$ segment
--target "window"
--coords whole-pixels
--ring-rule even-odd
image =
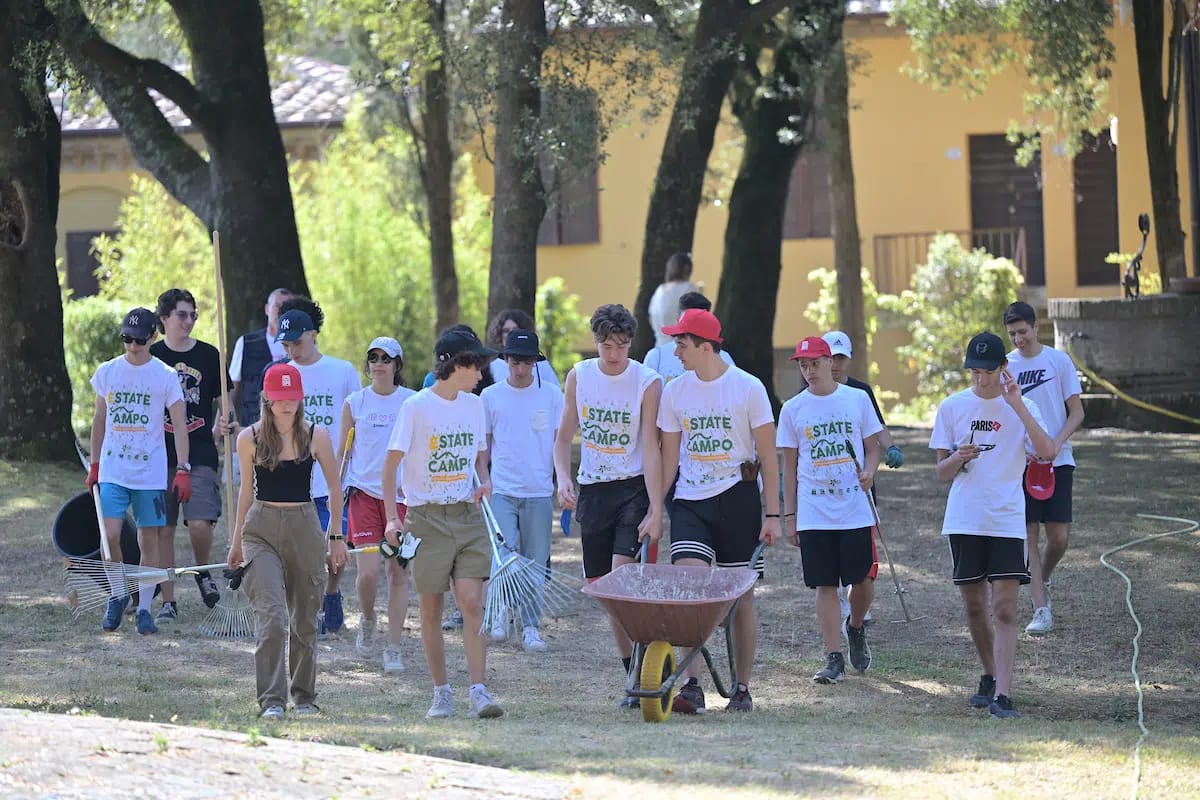
[[[115,230],[97,230],[95,231],[74,231],[66,233],[66,272],[67,286],[73,293],[74,298],[93,296],[98,293],[98,283],[95,272],[99,265],[93,251],[93,240],[102,235],[115,238],[119,232]]]
[[[591,90],[573,88],[559,88],[543,90],[543,127],[544,145],[540,150],[539,160],[547,207],[538,235],[539,246],[598,243],[600,238],[598,184],[599,138],[596,96]]]
[[[1106,131],[1097,136],[1085,136],[1083,149],[1074,159],[1076,270],[1077,283],[1081,286],[1115,284],[1119,282],[1123,265],[1108,264],[1105,260],[1110,253],[1119,252],[1118,223],[1117,147],[1112,143],[1110,134]]]

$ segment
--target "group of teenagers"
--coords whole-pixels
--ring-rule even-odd
[[[313,300],[276,289],[263,307],[269,324],[238,339],[224,376],[214,347],[190,337],[198,313],[193,295],[178,288],[162,293],[156,310],[133,309],[120,326],[125,353],[99,366],[92,381],[97,394],[88,485],[99,483],[107,540],[118,563],[121,523],[132,505],[145,565],[172,566],[175,522],[182,510],[198,563],[206,563],[221,500],[215,441],[233,434],[241,477],[227,563],[238,570],[256,617],[255,667],[260,716],[271,721],[293,714],[316,714],[316,636],[344,626],[339,582],[354,550],[361,615],[355,645],[364,657],[377,652],[376,594],[386,574],[389,624],[382,656],[384,671],[399,672],[410,577],[420,597],[420,637],[434,686],[429,718],[454,714],[442,625],[445,592],[452,591],[463,625],[470,719],[504,714],[485,683],[487,641],[508,636],[508,618],[483,627],[485,586],[492,569],[492,549],[480,503],[489,501],[504,540],[535,563],[548,563],[555,501],[574,515],[588,581],[637,560],[644,546],[654,561],[667,517],[673,565],[764,570],[758,544],[775,545],[784,535],[801,550],[804,583],[816,591],[816,615],[827,658],[813,681],[831,685],[872,666],[866,631],[878,568],[872,493],[878,467],[904,465],[868,385],[849,379],[850,339],[838,330],[801,340],[794,353],[805,388],[783,405],[777,427],[766,389],[725,353],[720,322],[701,293],[666,282],[651,305],[657,343],[643,364],[629,357],[637,321],[623,305],[602,305],[589,320],[598,356],[577,362],[561,383],[544,359],[532,319],[520,311],[503,311],[489,327],[489,348],[468,325],[451,326],[435,342],[433,368],[419,393],[403,386],[401,343],[381,335],[367,345],[361,369],[318,350],[324,314]],[[1034,580],[1032,633],[1050,630],[1049,577],[1066,548],[1073,463],[1068,438],[1082,420],[1077,377],[1066,355],[1038,343],[1034,310],[1015,302],[1003,319],[1015,350],[987,331],[971,339],[964,364],[972,385],[939,405],[932,437],[939,479],[951,482],[943,530],[984,674],[969,704],[1002,718],[1017,716],[1010,697],[1016,649],[1017,588]],[[748,712],[758,626],[752,589],[735,611],[736,679],[726,709]],[[169,581],[154,617],[152,584],[138,594],[137,631],[148,636],[179,615]],[[537,598],[509,611],[527,652],[543,651]],[[705,690],[693,670],[672,703],[680,714],[705,711]],[[128,602],[115,583],[102,628],[115,632]],[[625,673],[632,668],[633,643],[614,619],[611,632]],[[221,595],[210,575],[197,577],[204,602],[212,607]],[[218,411],[222,380],[231,384],[236,419]],[[1048,540],[1043,557],[1035,533],[1044,521]],[[661,313],[662,296],[670,293],[675,319]],[[581,442],[578,469],[572,461],[576,434]],[[624,697],[618,705],[637,708],[638,698]]]

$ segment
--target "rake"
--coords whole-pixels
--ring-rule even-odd
[[[102,607],[113,597],[120,598],[131,596],[139,590],[139,585],[160,583],[172,580],[181,575],[193,575],[203,571],[225,567],[224,563],[168,568],[159,568],[120,564],[103,560],[70,558],[64,569],[65,580],[69,591],[75,599],[73,615],[76,620],[86,611]]]

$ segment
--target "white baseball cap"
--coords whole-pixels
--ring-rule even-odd
[[[397,340],[391,337],[381,336],[374,339],[367,348],[367,353],[375,349],[381,350],[390,357],[403,359],[403,351],[401,346]]]
[[[848,358],[852,358],[852,351],[850,339],[844,332],[835,330],[823,334],[822,338],[828,343],[832,356],[842,355]]]

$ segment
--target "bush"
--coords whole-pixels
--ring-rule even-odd
[[[125,352],[118,336],[123,316],[129,309],[117,302],[97,297],[88,297],[64,303],[64,338],[65,360],[73,391],[72,426],[81,437],[86,437],[91,429],[96,394],[90,384],[90,379],[100,364]]]
[[[906,316],[913,343],[897,349],[902,367],[918,376],[918,397],[905,411],[926,418],[941,400],[969,385],[969,378],[963,366],[965,348],[970,338],[981,331],[1001,329],[1004,309],[1017,299],[1017,291],[1022,282],[1021,274],[1010,260],[994,257],[982,248],[966,251],[956,235],[944,234],[935,238],[929,247],[927,263],[917,266],[910,288],[898,296],[882,295],[878,298],[879,307]]]
[[[544,282],[536,292],[536,317],[541,348],[561,381],[578,360],[580,354],[574,350],[574,344],[589,331],[589,319],[578,311],[578,295],[567,293],[565,283],[561,277],[553,277]]]
[[[818,286],[818,298],[809,303],[804,312],[804,316],[809,320],[822,332],[839,329],[837,275],[836,271],[828,268],[819,268],[808,273],[808,281]],[[865,321],[868,355],[872,352],[873,340],[878,327],[878,293],[868,270],[864,268],[861,272],[863,291],[863,309]],[[879,370],[877,362],[873,361],[868,365],[868,375],[871,383],[877,378]]]

